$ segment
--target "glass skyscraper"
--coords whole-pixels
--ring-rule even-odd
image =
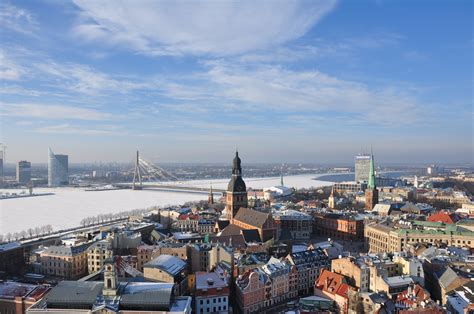
[[[364,155],[359,155],[355,157],[355,181],[358,182],[368,182],[369,178],[371,155],[367,154],[362,154]]]
[[[68,178],[68,155],[55,155],[49,147],[48,152],[48,186],[55,187],[55,186],[66,185],[69,183]]]

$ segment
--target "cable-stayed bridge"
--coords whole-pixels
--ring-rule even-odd
[[[172,173],[156,165],[151,162],[140,157],[139,152],[137,150],[135,160],[133,180],[132,183],[126,183],[116,184],[117,187],[130,188],[134,190],[151,189],[177,192],[181,192],[205,194],[209,193],[210,189],[199,187],[186,186],[179,183],[179,179]],[[218,189],[212,189],[212,192],[218,194],[223,194],[226,190]]]

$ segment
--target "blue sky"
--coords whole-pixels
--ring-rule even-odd
[[[71,162],[132,160],[134,149],[140,149],[145,158],[163,162],[227,162],[237,147],[247,162],[350,162],[361,149],[373,148],[380,163],[473,163],[473,5],[471,1],[245,1],[241,2],[145,1],[4,1],[0,3],[0,63],[1,141],[7,145],[7,161],[12,162],[22,159],[45,163],[49,146],[57,153],[69,153]]]

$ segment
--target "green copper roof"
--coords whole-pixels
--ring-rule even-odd
[[[373,154],[371,154],[370,167],[369,177],[368,186],[369,189],[375,189],[376,187],[375,180],[375,176],[374,161]]]

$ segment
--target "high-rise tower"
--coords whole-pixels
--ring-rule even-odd
[[[233,162],[232,177],[228,185],[228,188],[226,194],[226,210],[228,220],[231,221],[241,207],[248,207],[248,202],[246,185],[242,178],[241,160],[238,155],[238,151],[237,150]]]
[[[62,155],[54,154],[51,149],[48,149],[48,186],[52,187],[69,184],[68,177],[68,155]]]
[[[376,187],[375,171],[374,158],[372,153],[371,155],[369,173],[368,183],[367,188],[365,192],[365,196],[366,202],[365,206],[367,210],[372,210],[377,203],[378,205],[378,191]]]

